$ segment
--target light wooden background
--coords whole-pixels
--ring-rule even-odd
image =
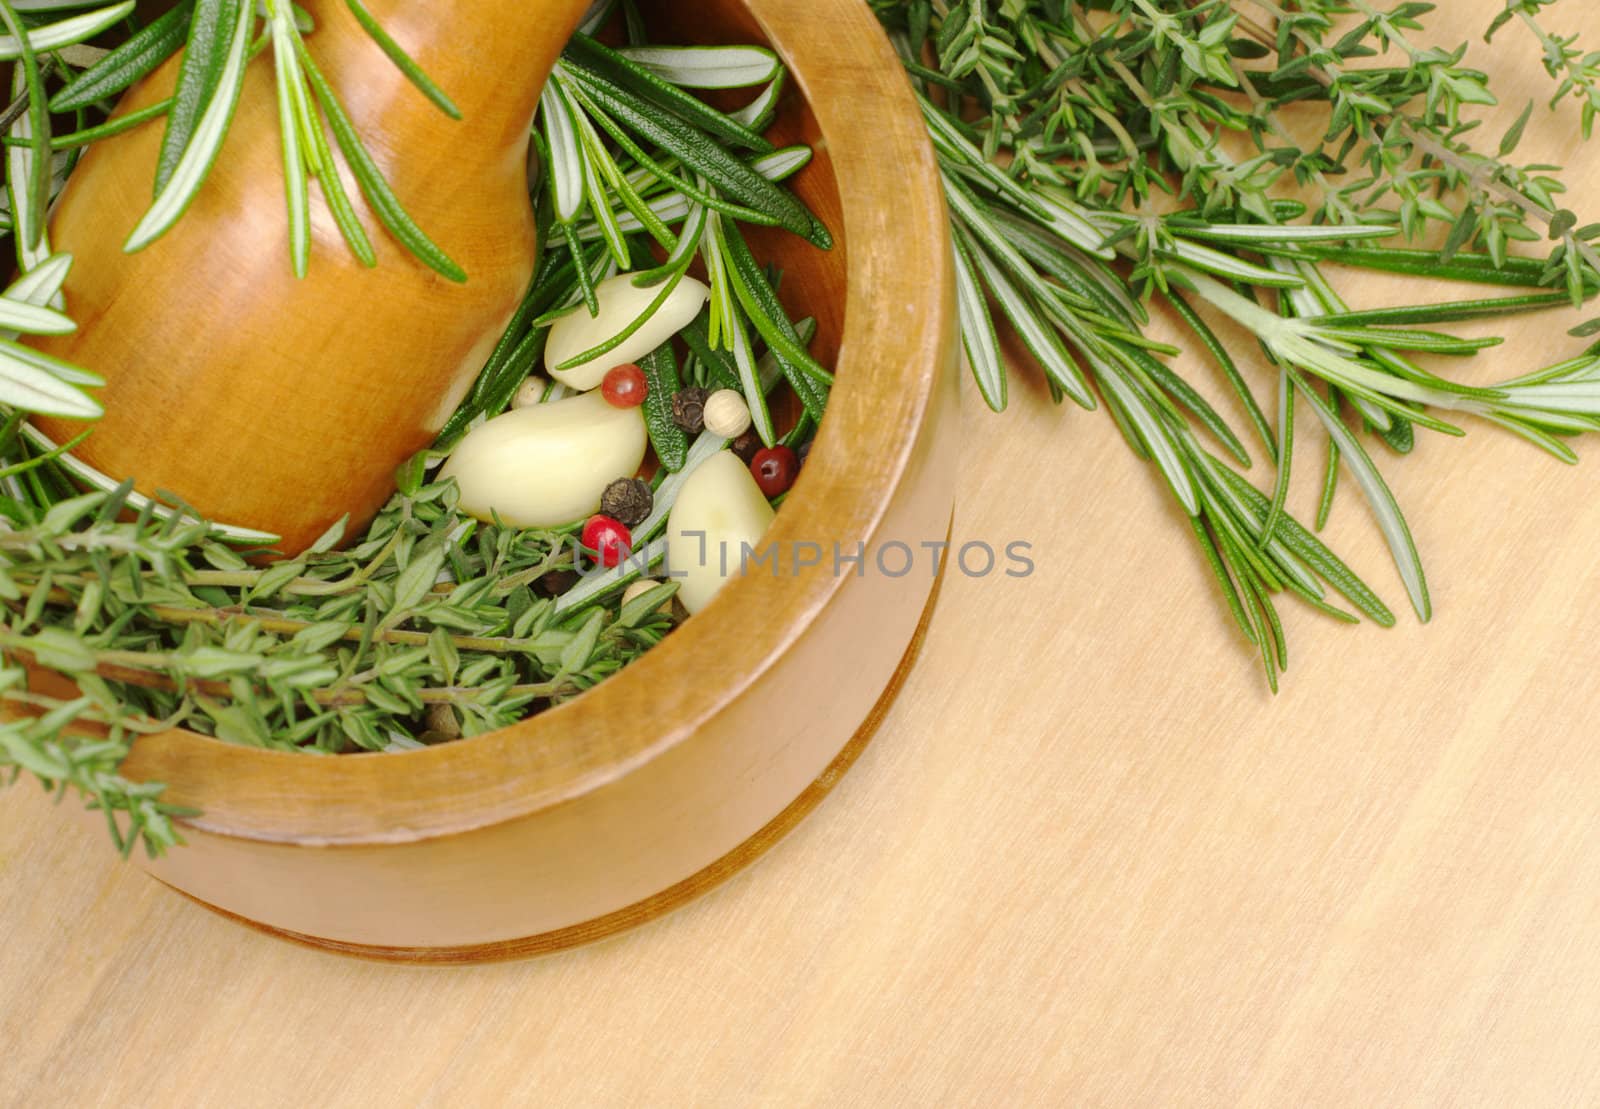
[[[113,861],[105,844],[25,787],[0,802],[0,1104],[558,1104],[1325,1104],[1573,1105],[1600,1102],[1600,689],[1593,651],[1600,620],[1600,458],[1569,470],[1483,427],[1463,443],[1427,438],[1414,458],[1386,464],[1428,561],[1439,615],[1431,628],[1343,628],[1291,609],[1292,667],[1281,697],[1266,693],[1153,475],[1127,454],[1104,417],[1053,409],[1025,386],[1004,418],[980,412],[969,389],[958,537],[1034,542],[1039,571],[1030,579],[949,580],[922,663],[873,745],[824,808],[752,871],[672,917],[609,943],[527,964],[442,972],[365,965],[291,947],[213,917]],[[1575,349],[1562,314],[1520,320],[1508,348],[1481,356],[1473,374],[1504,377]],[[1398,609],[1404,599],[1352,488],[1336,510],[1332,536]],[[1549,86],[1522,31],[1511,27],[1493,53],[1515,101]],[[1571,151],[1570,117],[1539,123],[1526,154],[1559,154],[1580,183],[1600,172],[1600,154]],[[1346,283],[1363,303],[1418,299],[1428,291]],[[1550,20],[1600,33],[1600,17],[1568,3]],[[1500,0],[1449,5],[1476,28]],[[1574,199],[1595,219],[1600,190]]]

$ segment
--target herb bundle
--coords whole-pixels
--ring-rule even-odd
[[[778,274],[757,262],[740,225],[780,226],[826,248],[829,233],[781,183],[811,160],[807,147],[776,148],[764,138],[786,78],[774,53],[758,47],[688,48],[648,44],[634,18],[619,49],[588,37],[611,13],[598,5],[549,80],[534,138],[538,165],[535,198],[545,252],[529,291],[471,391],[434,444],[401,469],[394,501],[349,547],[339,526],[298,558],[263,563],[256,553],[271,537],[200,521],[180,503],[161,504],[86,467],[23,420],[27,412],[50,411],[8,373],[8,357],[88,415],[93,374],[49,361],[26,347],[0,341],[0,458],[0,599],[9,609],[0,628],[0,692],[13,718],[0,726],[0,765],[80,794],[104,814],[120,850],[158,854],[180,840],[160,787],[126,780],[117,769],[137,735],[182,726],[243,745],[304,752],[399,751],[491,731],[579,694],[659,642],[678,621],[673,580],[624,598],[622,589],[665,556],[660,534],[689,473],[727,445],[710,430],[692,438],[672,420],[671,399],[680,388],[732,389],[743,396],[762,442],[800,447],[821,420],[833,376],[807,350],[814,324],[790,319],[777,300]],[[242,66],[257,51],[274,51],[282,128],[291,266],[302,275],[308,263],[307,193],[315,179],[357,257],[372,253],[331,168],[334,145],[390,233],[445,277],[461,276],[390,193],[303,44],[311,24],[289,3],[195,0],[132,32],[113,50],[34,56],[11,111],[13,230],[24,277],[0,299],[0,326],[36,333],[71,328],[55,303],[71,260],[49,253],[39,214],[71,171],[73,152],[132,127],[166,123],[172,170],[129,248],[140,250],[183,215],[225,135]],[[596,285],[625,271],[661,294],[613,345],[641,327],[694,265],[706,272],[711,302],[682,337],[645,357],[647,431],[659,466],[648,515],[632,529],[635,554],[604,570],[573,528],[523,529],[472,520],[457,509],[457,485],[430,476],[456,443],[527,389],[557,318],[596,308]],[[95,123],[117,93],[187,44],[177,95],[148,113]],[[127,3],[90,21],[18,19],[19,42],[57,46],[97,34],[132,11]],[[367,31],[441,111],[454,106],[355,0],[347,0]],[[70,676],[82,695],[66,700],[28,687],[29,664]],[[696,98],[700,89],[754,89],[747,107],[725,114]],[[80,130],[50,138],[51,115],[64,109],[80,113]],[[25,183],[49,158],[50,184],[31,204]],[[798,419],[782,427],[772,397],[790,389]],[[567,389],[547,382],[540,402],[560,401]]]
[[[1464,51],[1421,44],[1441,14],[1424,2],[1217,0],[1167,4],[1158,0],[874,0],[914,83],[936,148],[952,219],[964,344],[982,396],[997,411],[1008,402],[997,315],[1025,342],[1057,398],[1109,412],[1135,453],[1154,462],[1183,511],[1238,628],[1258,650],[1272,688],[1288,656],[1274,596],[1286,591],[1340,619],[1395,620],[1386,605],[1291,513],[1286,499],[1296,459],[1296,417],[1307,411],[1327,432],[1323,490],[1313,523],[1320,529],[1346,470],[1371,504],[1414,610],[1425,621],[1433,612],[1420,555],[1374,453],[1411,451],[1418,429],[1456,436],[1465,415],[1499,425],[1565,461],[1577,461],[1569,437],[1600,427],[1600,349],[1580,344],[1559,364],[1486,386],[1467,386],[1430,370],[1419,355],[1468,356],[1496,341],[1458,339],[1437,326],[1587,300],[1600,286],[1600,229],[1562,207],[1555,167],[1518,164],[1513,157],[1533,105],[1485,151],[1474,112],[1496,103],[1488,75],[1463,66]],[[1596,114],[1600,59],[1541,22],[1556,0],[1510,0],[1489,34],[1516,20],[1535,36],[1555,85],[1551,108],[1577,98],[1585,137]],[[1505,288],[1503,295],[1353,312],[1339,293],[1339,267],[1419,274]],[[1246,426],[1233,427],[1172,364],[1183,349],[1151,337],[1151,313],[1159,308],[1183,325],[1186,349],[1204,354],[1236,397]],[[1271,393],[1259,400],[1240,367],[1265,355]],[[1265,492],[1243,477],[1254,448],[1274,470]],[[1251,350],[1224,343],[1212,323],[1228,319],[1255,340]],[[1542,257],[1511,251],[1544,243]],[[1393,244],[1428,238],[1430,249]]]

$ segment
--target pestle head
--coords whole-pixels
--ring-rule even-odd
[[[69,181],[51,217],[51,245],[76,257],[64,292],[78,332],[29,343],[103,375],[106,415],[93,425],[39,418],[40,429],[61,442],[93,426],[77,457],[118,480],[130,476],[142,492],[171,491],[210,519],[278,534],[285,554],[299,553],[344,515],[354,536],[393,493],[395,468],[429,443],[466,393],[531,281],[538,246],[527,175],[530,125],[544,81],[587,6],[584,0],[367,0],[370,11],[463,110],[460,122],[440,113],[397,69],[340,0],[307,2],[318,27],[306,42],[395,192],[417,223],[469,276],[459,285],[429,269],[392,238],[367,206],[354,177],[340,159],[340,176],[379,257],[370,270],[350,254],[314,179],[311,185],[312,260],[305,279],[294,277],[289,254],[276,89],[270,58],[250,65],[231,133],[191,209],[168,235],[134,255],[122,249],[152,187],[163,128],[150,124],[91,147]],[[171,95],[180,61],[174,57],[130,90],[117,109],[120,116]],[[526,79],[508,95],[504,73]]]

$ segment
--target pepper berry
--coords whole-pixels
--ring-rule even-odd
[[[536,594],[549,598],[558,597],[572,589],[580,580],[580,574],[569,570],[552,570],[540,576],[533,584],[533,589]]]
[[[708,390],[702,387],[687,387],[676,392],[672,399],[672,416],[675,424],[689,435],[699,435],[704,429],[704,415],[706,401],[710,395]]]
[[[605,515],[596,514],[589,519],[582,530],[581,541],[584,548],[593,553],[600,564],[608,568],[616,567],[631,549],[632,539],[630,530],[618,521]]]
[[[654,495],[649,483],[639,478],[622,478],[613,482],[604,490],[600,505],[601,515],[611,517],[630,529],[636,527],[649,516],[654,507]]]
[[[708,396],[703,409],[703,420],[705,428],[713,434],[725,439],[735,438],[751,426],[752,416],[744,397],[735,389],[719,389]]]
[[[763,445],[759,435],[754,428],[750,428],[731,441],[728,448],[747,466],[753,462],[757,452],[762,449]]]
[[[775,497],[787,491],[793,485],[799,465],[795,451],[787,446],[780,445],[764,448],[756,453],[750,465],[751,472],[763,494],[769,498]]]
[[[601,390],[604,398],[611,406],[619,408],[633,408],[643,404],[648,393],[648,383],[642,368],[630,363],[617,366],[608,371],[603,380]]]

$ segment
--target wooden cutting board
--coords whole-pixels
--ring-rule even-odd
[[[751,871],[672,917],[614,941],[529,964],[440,972],[367,965],[293,948],[216,918],[114,861],[105,843],[23,786],[0,801],[0,1104],[606,1104],[1593,1104],[1600,1096],[1600,678],[1590,653],[1600,615],[1600,456],[1568,469],[1481,425],[1463,442],[1427,437],[1412,458],[1384,462],[1427,560],[1438,613],[1431,627],[1349,628],[1288,608],[1292,666],[1279,697],[1267,693],[1154,474],[1127,454],[1106,417],[1051,407],[1031,377],[1018,377],[1010,414],[990,416],[969,392],[957,538],[1034,544],[1032,578],[949,578],[922,661],[878,737],[823,809]],[[1511,341],[1467,372],[1504,377],[1576,350],[1570,312],[1503,325]],[[1337,505],[1329,537],[1400,612],[1405,599],[1352,487]],[[1600,147],[1572,152],[1570,111],[1554,122],[1539,113],[1522,156],[1567,161],[1585,220],[1600,210]],[[1510,114],[1552,89],[1523,30],[1471,55],[1497,72]],[[1375,280],[1340,282],[1358,305],[1416,301],[1437,291]],[[1600,16],[1574,3],[1552,9],[1550,24],[1600,35]],[[1501,0],[1461,0],[1460,33],[1483,26]],[[1306,514],[1318,476],[1308,464],[1293,505]]]

